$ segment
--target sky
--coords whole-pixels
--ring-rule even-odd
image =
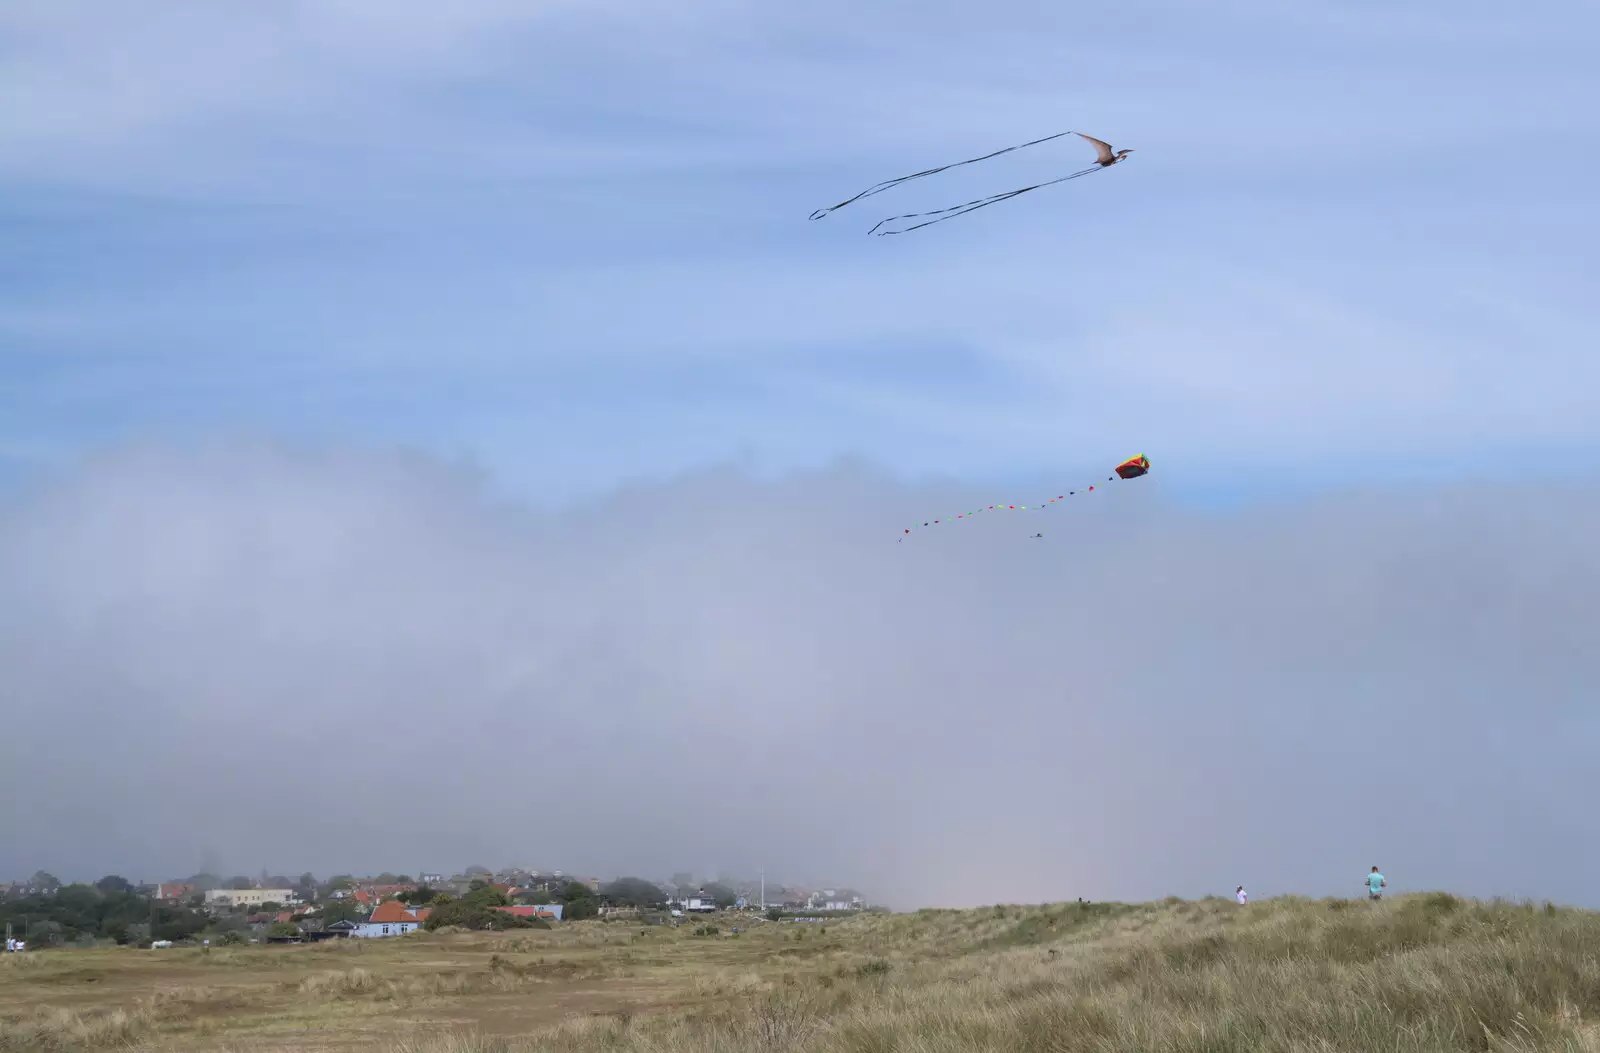
[[[77,0],[13,0],[0,10],[0,543],[0,794],[35,803],[0,819],[0,875],[172,877],[213,863],[231,872],[401,870],[518,862],[608,873],[725,870],[851,884],[902,907],[1220,892],[1348,894],[1375,863],[1396,885],[1594,903],[1600,856],[1587,844],[1600,590],[1600,369],[1593,356],[1599,74],[1589,56],[1600,13],[1576,0],[1523,4],[1136,0],[1079,11],[1035,0],[984,5],[589,1],[182,3],[115,10]],[[880,180],[1069,129],[1136,150],[1124,165],[899,238],[866,236],[881,217],[941,207],[1082,168],[1088,148],[1074,136],[918,181],[808,223],[807,216]],[[911,522],[1081,486],[1142,450],[1153,474],[1059,509],[898,537]]]

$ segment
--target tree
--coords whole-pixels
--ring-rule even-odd
[[[557,902],[565,903],[584,898],[596,898],[598,894],[585,883],[574,880],[567,880],[566,882],[557,886],[553,891]]]
[[[25,896],[0,901],[0,924],[9,923],[20,937],[26,939],[30,930],[49,935],[51,943],[82,943],[100,939],[125,940],[132,943],[147,938],[152,917],[162,930],[156,937],[176,939],[204,927],[207,920],[202,913],[164,904],[153,903],[150,898],[131,892],[103,892],[91,885],[67,886],[52,895]],[[42,947],[45,936],[41,935],[34,942]]]
[[[236,876],[229,879],[225,883],[224,887],[231,890],[246,890],[253,887],[254,883],[251,878],[243,876]]]
[[[645,879],[634,877],[624,877],[611,882],[602,888],[601,895],[609,902],[616,905],[645,908],[663,905],[668,897],[660,887]]]
[[[318,910],[326,925],[342,921],[352,921],[361,916],[360,908],[356,903],[348,899],[337,900],[331,899],[324,902]]]
[[[295,924],[284,922],[276,922],[269,927],[266,934],[270,938],[292,938],[300,935],[300,930]]]
[[[597,916],[599,911],[599,899],[593,890],[581,882],[570,881],[556,893],[557,899],[564,904],[563,920],[580,920]]]
[[[712,882],[704,886],[703,893],[720,909],[726,909],[735,905],[738,898],[737,893],[725,884]]]
[[[123,893],[132,893],[136,892],[135,886],[127,880],[117,875],[108,875],[96,882],[95,887],[104,894]]]
[[[475,864],[466,868],[463,873],[469,877],[475,875],[492,876],[492,872],[486,867]]]
[[[457,926],[474,930],[500,930],[524,928],[549,928],[549,924],[541,919],[524,919],[505,911],[496,910],[488,906],[472,903],[465,899],[434,906],[423,928],[431,931],[450,926]]]
[[[153,911],[155,922],[151,938],[162,940],[183,940],[205,929],[209,921],[204,915],[190,911],[158,906]]]
[[[396,898],[409,905],[418,906],[427,904],[433,901],[439,894],[429,886],[424,885],[414,889],[400,893]]]
[[[501,890],[491,885],[475,883],[475,887],[464,896],[459,902],[473,906],[485,908],[510,905],[508,899]]]
[[[29,887],[34,889],[43,894],[50,894],[62,888],[62,882],[52,874],[41,870],[35,872],[28,882]]]

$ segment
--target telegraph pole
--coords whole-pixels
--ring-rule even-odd
[[[765,912],[764,881],[764,865],[760,869],[760,908],[763,913]]]

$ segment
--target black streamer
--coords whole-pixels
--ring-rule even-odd
[[[1095,165],[1062,177],[953,206],[921,213],[907,214],[886,218],[874,226],[868,233],[877,233],[882,226],[900,220],[930,216],[941,216],[903,229],[882,231],[878,236],[886,236],[906,233],[960,216],[983,207],[1004,201],[1034,190],[1081,177],[1101,170],[1101,166]]]
[[[1039,144],[1071,134],[1079,134],[1071,131],[1066,131],[1028,142],[1015,145],[974,158],[926,170],[879,183],[836,205],[814,211],[809,218],[815,220],[822,218],[833,211],[908,181],[940,173],[953,168],[989,159],[1005,153]]]

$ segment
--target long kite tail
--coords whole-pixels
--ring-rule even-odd
[[[1070,130],[1031,141],[1014,145],[974,158],[937,167],[878,183],[850,198],[833,206],[816,210],[810,216],[810,220],[817,220],[834,211],[867,197],[880,193],[904,182],[936,174],[953,168],[978,162],[1075,133]]]
[[[1037,504],[1030,505],[1000,504],[992,506],[981,506],[967,512],[949,515],[913,524],[908,528],[904,528],[900,540],[918,528],[931,528],[931,526],[975,517],[988,512],[1021,511],[1041,511],[1059,503],[1063,503],[1071,497],[1095,492],[1097,484],[1074,490],[1069,490],[1067,494],[1044,500]],[[1107,477],[1107,482],[1118,482],[1120,477],[1114,474]]]
[[[868,233],[876,233],[880,236],[902,234],[954,218],[987,206],[1004,201],[1031,191],[1081,177],[1101,170],[1101,166],[1096,165],[1061,177],[1029,186],[995,194],[961,204],[927,212],[901,215],[887,218],[875,225]],[[941,217],[898,230],[886,230],[878,233],[880,227],[900,220],[925,217],[936,216]]]

